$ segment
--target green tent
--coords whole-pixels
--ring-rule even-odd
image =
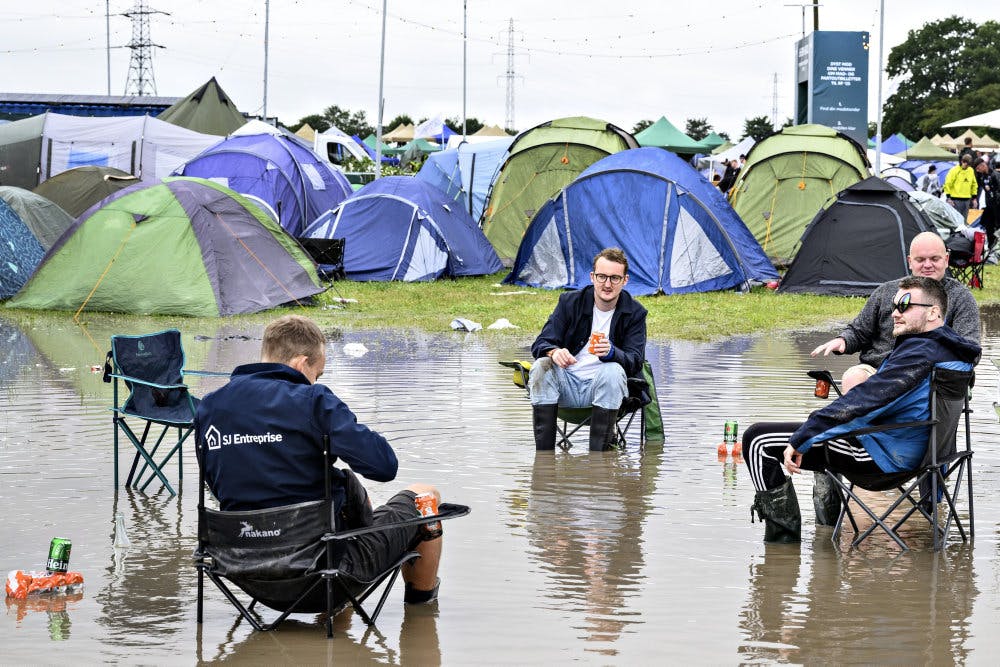
[[[48,199],[60,207],[72,217],[78,217],[94,204],[116,192],[139,182],[137,177],[114,167],[88,165],[73,168],[55,175],[34,188],[33,192]]]
[[[158,119],[190,130],[212,135],[227,136],[248,121],[239,111],[227,94],[223,91],[213,76],[209,81],[187,96],[166,109],[157,116]]]
[[[714,152],[715,149],[728,142],[722,137],[714,131],[699,141],[709,152]]]
[[[483,230],[502,260],[509,261],[515,257],[523,235],[537,210],[590,165],[607,155],[638,146],[635,136],[605,121],[584,117],[570,117],[549,121],[521,133],[510,146],[507,157],[491,188],[484,213]]]
[[[939,147],[933,143],[933,141],[925,136],[916,143],[903,152],[895,154],[905,160],[945,161],[945,160],[956,161],[959,159],[957,154]]]
[[[652,146],[659,147],[675,153],[686,155],[708,152],[706,145],[691,138],[678,129],[663,116],[649,127],[636,134],[635,138],[642,147]]]
[[[730,202],[770,258],[777,264],[788,264],[805,228],[830,197],[868,176],[870,166],[864,149],[846,135],[823,125],[807,124],[788,127],[754,145],[730,194]]]
[[[172,177],[150,186],[137,185],[118,192],[77,220],[48,252],[29,281],[7,305],[14,308],[200,316],[216,316],[259,312],[282,304],[300,302],[322,291],[314,264],[299,244],[247,198],[215,182],[198,178]]]

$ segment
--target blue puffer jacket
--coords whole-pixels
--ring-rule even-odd
[[[397,473],[398,463],[392,448],[383,436],[358,422],[352,411],[325,385],[311,384],[303,374],[284,364],[258,363],[240,366],[235,369],[228,384],[206,396],[199,404],[195,420],[196,436],[208,485],[224,511],[261,509],[320,499],[324,494],[324,473],[321,447],[324,435],[329,435],[331,463],[339,458],[355,472],[375,481],[392,481]],[[336,473],[333,478],[335,509],[339,517],[346,496],[344,479]]]
[[[930,375],[935,366],[959,370],[971,370],[981,351],[980,346],[959,336],[947,325],[924,333],[901,336],[896,340],[896,346],[875,375],[826,407],[811,414],[808,419],[791,437],[790,444],[800,452],[807,452],[814,444],[853,430],[878,425],[927,420],[930,416],[929,399]],[[930,426],[921,426],[863,435],[858,438],[879,468],[886,472],[908,471],[918,466],[928,443]]]

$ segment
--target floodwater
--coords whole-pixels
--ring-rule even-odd
[[[996,622],[1000,598],[1000,451],[993,402],[997,397],[997,370],[988,360],[980,365],[974,400],[976,540],[932,554],[921,528],[910,534],[918,546],[902,556],[885,536],[875,536],[862,551],[836,547],[806,512],[801,545],[763,545],[761,525],[748,522],[753,490],[743,465],[716,458],[725,419],[738,419],[741,430],[757,419],[794,419],[821,405],[803,371],[816,367],[807,353],[831,332],[740,337],[714,343],[652,342],[649,349],[667,433],[665,441],[621,453],[589,454],[584,438],[571,452],[534,453],[529,403],[497,361],[526,357],[531,335],[502,340],[479,334],[339,333],[334,313],[321,323],[330,335],[325,383],[394,444],[401,463],[397,483],[367,485],[378,502],[411,481],[434,481],[447,499],[472,506],[471,516],[446,523],[440,600],[430,607],[403,607],[401,586],[393,591],[374,631],[349,612],[337,617],[332,641],[309,615],[273,633],[256,633],[209,587],[202,627],[195,623],[196,574],[191,562],[196,532],[197,466],[188,448],[180,496],[113,489],[110,389],[90,367],[101,363],[111,333],[140,333],[165,327],[161,318],[136,331],[120,331],[111,318],[92,317],[86,332],[62,317],[34,316],[22,325],[0,318],[0,570],[41,568],[52,536],[73,539],[71,567],[86,576],[82,594],[21,604],[8,600],[0,628],[3,663],[115,662],[189,665],[196,662],[443,664],[837,663],[995,664],[1000,645]],[[180,319],[189,368],[223,371],[256,359],[262,327],[222,322],[197,330]],[[1000,358],[1000,317],[986,315],[986,359]],[[123,512],[132,548],[113,547],[114,516]],[[221,385],[223,378],[191,378],[196,396]],[[811,476],[795,477],[802,506],[809,507]],[[832,358],[827,366],[837,374],[852,360]],[[353,342],[369,348],[360,358],[344,352]],[[123,447],[122,476],[131,457]]]

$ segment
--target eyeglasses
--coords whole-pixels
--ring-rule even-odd
[[[617,285],[623,282],[625,276],[619,275],[610,275],[599,273],[592,273],[593,278],[596,282],[603,283],[610,281],[612,285]]]
[[[936,304],[921,303],[913,302],[911,293],[907,292],[902,295],[899,300],[893,303],[893,310],[895,310],[902,314],[908,310],[912,306],[932,307]]]

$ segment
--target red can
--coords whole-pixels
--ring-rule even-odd
[[[438,502],[436,496],[430,493],[421,493],[415,497],[415,502],[417,509],[423,517],[434,516],[438,515]],[[426,539],[434,539],[442,536],[443,532],[442,526],[440,521],[422,524],[421,529]]]
[[[816,397],[825,399],[828,398],[830,389],[830,382],[826,380],[822,379],[817,379],[815,386],[814,394]]]

